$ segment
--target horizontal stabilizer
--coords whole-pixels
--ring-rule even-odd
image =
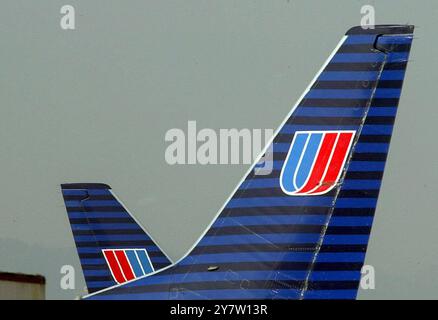
[[[91,293],[116,284],[121,284],[146,275],[150,273],[168,266],[171,262],[158,246],[116,197],[108,185],[96,183],[77,183],[73,184],[62,184],[61,187],[68,215],[88,290]]]

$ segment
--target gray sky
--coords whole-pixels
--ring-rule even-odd
[[[247,169],[247,165],[169,166],[164,160],[165,132],[171,128],[186,128],[188,120],[196,120],[199,128],[276,128],[280,123],[348,28],[360,24],[360,7],[365,4],[374,4],[376,8],[376,23],[412,23],[417,27],[401,101],[366,261],[376,268],[376,290],[360,291],[359,298],[438,298],[438,240],[438,212],[432,202],[437,193],[438,175],[435,128],[438,122],[435,106],[438,47],[435,40],[438,2],[432,0],[419,3],[407,0],[357,1],[258,1],[236,0],[142,1],[138,0],[50,1],[3,0],[0,15],[1,58],[0,89],[0,161],[1,165],[0,196],[0,270],[44,274],[48,280],[47,297],[71,299],[81,293],[84,283],[59,187],[62,182],[107,182],[169,255],[175,260],[183,255],[209,223]],[[77,289],[72,291],[60,290],[60,267],[65,264],[74,265],[77,271]],[[64,31],[59,27],[60,7],[69,3],[76,8],[76,31]]]

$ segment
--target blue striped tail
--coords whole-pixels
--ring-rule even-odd
[[[272,173],[258,176],[257,169],[264,164],[255,162],[202,236],[189,252],[176,263],[161,271],[128,283],[115,286],[87,297],[91,299],[355,299],[358,289],[390,142],[415,27],[404,25],[381,25],[371,29],[353,28],[349,30],[298,103],[294,106],[264,151],[272,150]],[[95,200],[89,207],[96,208],[113,204]],[[114,213],[120,214],[120,210],[114,207]],[[132,233],[125,240],[131,239]]]

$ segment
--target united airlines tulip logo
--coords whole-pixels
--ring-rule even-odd
[[[146,275],[154,271],[152,264],[146,250],[144,249],[103,249],[102,252],[113,277],[118,284],[121,284]]]
[[[280,177],[280,185],[283,191],[289,195],[301,196],[310,195],[320,195],[329,192],[337,183],[340,177],[347,158],[355,135],[355,131],[298,131],[295,134],[282,169]]]

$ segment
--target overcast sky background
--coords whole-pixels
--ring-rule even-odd
[[[130,1],[101,0],[85,1],[45,1],[2,0],[0,14],[0,102],[0,270],[44,274],[48,279],[47,298],[70,299],[83,294],[84,282],[59,187],[64,182],[107,182],[174,261],[183,255],[204,230],[247,169],[248,165],[170,166],[164,161],[166,131],[172,128],[186,128],[188,120],[196,120],[199,128],[276,128],[283,119],[348,28],[360,23],[360,7],[365,4],[375,4],[377,23],[411,23],[417,26],[414,41],[366,261],[376,268],[376,290],[360,291],[359,299],[395,298],[438,298],[438,213],[433,202],[437,194],[438,174],[436,128],[438,122],[436,102],[438,63],[438,46],[436,41],[438,1],[385,0],[379,1],[250,1],[246,0]],[[77,273],[77,290],[68,291],[59,289],[60,269],[65,263],[75,266]],[[76,10],[76,31],[64,31],[59,27],[61,5],[72,4]]]

